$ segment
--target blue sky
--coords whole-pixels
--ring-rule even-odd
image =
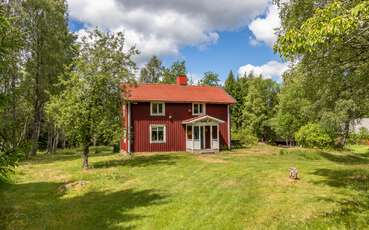
[[[128,45],[136,45],[142,54],[136,59],[138,66],[143,66],[152,55],[158,55],[162,60],[164,65],[169,66],[176,60],[185,60],[189,75],[196,81],[207,71],[213,71],[219,74],[223,82],[231,69],[236,74],[253,72],[280,82],[280,76],[288,67],[271,48],[276,39],[275,30],[280,24],[278,7],[272,5],[270,0],[218,0],[216,5],[212,0],[156,0],[155,2],[148,0],[68,0],[70,17],[70,30],[76,33],[80,36],[84,35],[86,30],[97,27],[110,31],[124,31],[128,41]]]
[[[213,71],[219,74],[221,79],[224,81],[231,69],[236,75],[240,66],[247,64],[251,64],[257,66],[259,66],[271,60],[279,60],[279,56],[273,52],[272,48],[263,43],[252,45],[250,42],[250,38],[252,34],[248,28],[244,28],[240,30],[232,32],[223,32],[219,33],[219,38],[216,44],[210,45],[204,49],[189,46],[181,49],[181,55],[178,57],[169,56],[163,58],[164,64],[169,65],[178,58],[186,61],[189,72],[198,74],[202,74],[207,71]]]

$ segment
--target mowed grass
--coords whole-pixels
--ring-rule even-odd
[[[363,229],[367,229],[369,225],[369,149],[365,146],[352,146],[350,150],[340,152],[293,148],[285,149],[263,145],[259,145],[251,148],[224,152],[213,155],[198,155],[186,153],[170,153],[138,154],[131,159],[123,155],[111,153],[111,149],[106,147],[97,148],[90,158],[91,169],[86,171],[82,170],[79,150],[65,150],[51,156],[43,155],[21,164],[17,169],[12,184],[0,185],[0,229],[164,229]],[[288,169],[292,166],[298,167],[301,180],[293,181],[288,178]]]

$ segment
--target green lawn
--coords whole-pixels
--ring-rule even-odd
[[[76,229],[270,229],[361,229],[369,227],[369,148],[361,146],[352,147],[352,151],[337,152],[297,149],[281,149],[265,145],[259,145],[248,149],[243,149],[211,155],[197,155],[185,153],[172,153],[137,155],[132,159],[111,152],[109,148],[99,148],[90,158],[91,170],[82,171],[79,152],[75,150],[66,150],[52,156],[39,156],[32,160],[22,163],[16,171],[13,184],[0,186],[0,229],[59,229],[63,230]],[[301,179],[297,181],[288,180],[288,168],[295,165],[299,170]]]

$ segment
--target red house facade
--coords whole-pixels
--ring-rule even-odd
[[[230,105],[234,104],[235,100],[220,87],[200,86],[193,86],[187,85],[187,76],[178,76],[176,84],[140,84],[136,86],[125,86],[123,97],[126,103],[123,106],[123,128],[124,132],[121,141],[121,150],[127,152],[149,152],[172,151],[204,152],[209,151],[213,152],[223,148],[230,148],[230,113],[229,109]]]

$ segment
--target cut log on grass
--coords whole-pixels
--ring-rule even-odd
[[[67,182],[62,185],[58,187],[57,192],[60,193],[64,193],[69,190],[73,189],[74,190],[81,190],[85,185],[86,187],[87,181],[81,180],[80,181],[68,182]]]
[[[293,167],[290,167],[289,170],[289,178],[295,180],[299,179],[298,176],[298,172],[297,168]]]

